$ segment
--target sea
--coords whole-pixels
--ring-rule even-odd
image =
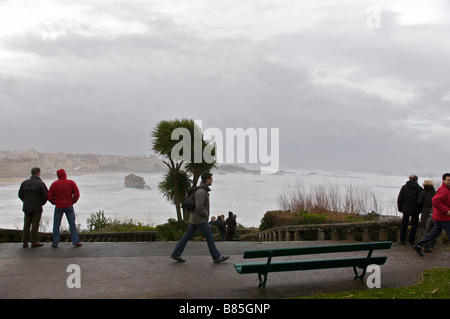
[[[378,213],[383,215],[398,216],[396,208],[396,201],[400,188],[408,179],[408,175],[397,173],[363,172],[319,170],[293,170],[275,174],[221,173],[214,173],[214,179],[210,194],[210,216],[225,215],[230,211],[237,215],[237,222],[246,227],[259,227],[262,218],[267,211],[280,209],[279,196],[289,188],[301,183],[305,189],[319,185],[332,185],[339,188],[349,187],[366,189],[376,196],[378,203]],[[91,215],[100,211],[104,212],[105,217],[122,221],[128,220],[154,226],[165,223],[171,218],[177,218],[175,206],[166,200],[158,190],[158,183],[163,179],[163,173],[136,174],[143,177],[148,187],[144,189],[125,188],[124,179],[127,173],[112,173],[75,176],[67,176],[78,184],[80,192],[80,200],[75,204],[76,222],[83,229],[87,229],[87,220]],[[23,225],[22,203],[18,197],[18,191],[21,181],[0,184],[0,228],[9,229],[21,229]],[[48,203],[44,207],[40,230],[46,232],[52,232],[54,206]],[[439,183],[440,175],[435,173],[418,174],[420,185],[427,178]],[[43,179],[48,188],[54,180]],[[64,220],[62,225],[63,229],[68,229],[68,223]],[[441,184],[436,184],[436,188]]]

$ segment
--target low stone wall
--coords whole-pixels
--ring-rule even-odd
[[[401,222],[400,220],[386,220],[382,221],[343,223],[311,225],[283,226],[270,229],[258,232],[244,233],[250,230],[242,231],[238,231],[239,241],[250,241],[254,242],[275,241],[284,241],[327,240],[340,241],[344,240],[353,241],[399,241]],[[102,233],[79,233],[80,241],[85,242],[154,242],[157,238],[157,231],[144,231],[142,232],[124,232]],[[13,242],[22,242],[22,230],[0,229],[0,243]],[[52,242],[52,233],[39,233],[39,240],[43,242]],[[69,233],[61,233],[61,242],[70,242],[71,240]],[[423,235],[423,229],[419,226],[415,240],[420,240]],[[439,240],[445,243],[448,242],[446,236],[441,236]]]
[[[388,240],[395,241],[399,241],[399,236],[401,224],[401,220],[385,220],[381,221],[344,223],[309,225],[285,226],[277,227],[251,234],[241,236],[239,241],[254,241],[258,242],[269,241],[292,241],[315,240],[330,240],[337,241],[341,240],[358,241],[384,241]],[[419,227],[417,237],[421,238],[423,233]]]
[[[140,232],[124,232],[102,233],[78,233],[81,242],[152,242],[156,241],[156,237],[157,231],[144,231]],[[22,242],[22,230],[0,229],[0,242]],[[42,242],[51,242],[53,237],[52,233],[39,233],[39,240]],[[69,233],[61,233],[61,242],[70,242],[71,238]]]

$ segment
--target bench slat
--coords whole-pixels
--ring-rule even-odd
[[[288,248],[277,249],[269,250],[259,250],[245,251],[243,258],[247,259],[250,258],[262,258],[271,256],[274,257],[290,256],[299,255],[317,254],[328,253],[346,252],[363,251],[367,251],[371,249],[375,250],[390,249],[392,244],[391,240],[384,242],[380,242],[358,243],[354,244],[332,245],[312,247]]]
[[[339,258],[333,259],[312,260],[290,261],[283,261],[271,262],[269,272],[298,271],[301,270],[327,269],[332,268],[337,268],[354,267],[363,268],[371,264],[383,265],[387,261],[387,256],[379,256],[375,257],[368,258],[364,257]],[[259,273],[265,273],[267,264],[262,262],[260,263],[236,263],[234,265],[238,273],[242,274]]]

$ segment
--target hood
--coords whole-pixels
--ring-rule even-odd
[[[211,190],[208,185],[204,184],[206,183],[201,182],[199,186],[200,187],[204,189],[204,190],[208,192],[211,191]]]
[[[63,180],[67,179],[67,177],[66,173],[64,169],[61,169],[57,171],[57,176],[59,180]]]

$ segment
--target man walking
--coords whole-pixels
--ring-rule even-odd
[[[194,194],[195,208],[194,210],[190,212],[189,225],[187,231],[177,244],[170,257],[178,262],[186,262],[181,257],[187,243],[194,235],[198,229],[202,232],[206,239],[210,255],[215,263],[220,263],[225,261],[230,258],[227,256],[222,256],[215,246],[214,237],[212,232],[208,223],[210,206],[209,195],[210,190],[209,186],[211,186],[213,181],[213,174],[206,172],[201,175],[202,182]]]
[[[19,189],[18,196],[23,202],[24,221],[23,234],[23,247],[26,248],[30,245],[27,243],[31,241],[31,248],[44,246],[38,240],[38,231],[44,205],[47,203],[47,188],[44,182],[40,178],[40,168],[34,167],[31,171],[31,177],[23,182],[22,183]],[[30,226],[31,228],[31,235],[30,232]]]
[[[63,214],[65,213],[69,224],[72,242],[75,248],[82,246],[79,239],[75,222],[75,214],[73,206],[78,200],[80,195],[78,188],[75,182],[67,179],[66,172],[62,169],[57,171],[58,180],[53,183],[50,188],[48,194],[48,199],[55,207],[54,215],[53,234],[52,247],[57,249],[60,239],[60,227]]]
[[[423,256],[421,248],[425,246],[425,247],[430,246],[430,243],[434,243],[444,229],[449,239],[450,237],[450,173],[445,173],[442,178],[443,182],[435,195],[432,200],[433,210],[432,217],[434,221],[433,229],[418,242],[414,246],[414,248],[420,256]]]
[[[418,183],[418,177],[415,175],[411,175],[408,182],[402,187],[399,193],[397,202],[398,206],[398,211],[402,213],[403,215],[400,234],[400,244],[404,245],[405,243],[407,231],[410,217],[411,219],[411,230],[409,239],[410,245],[414,245],[418,225],[419,217],[421,210],[421,205],[418,204],[418,199],[419,195],[423,189]]]

